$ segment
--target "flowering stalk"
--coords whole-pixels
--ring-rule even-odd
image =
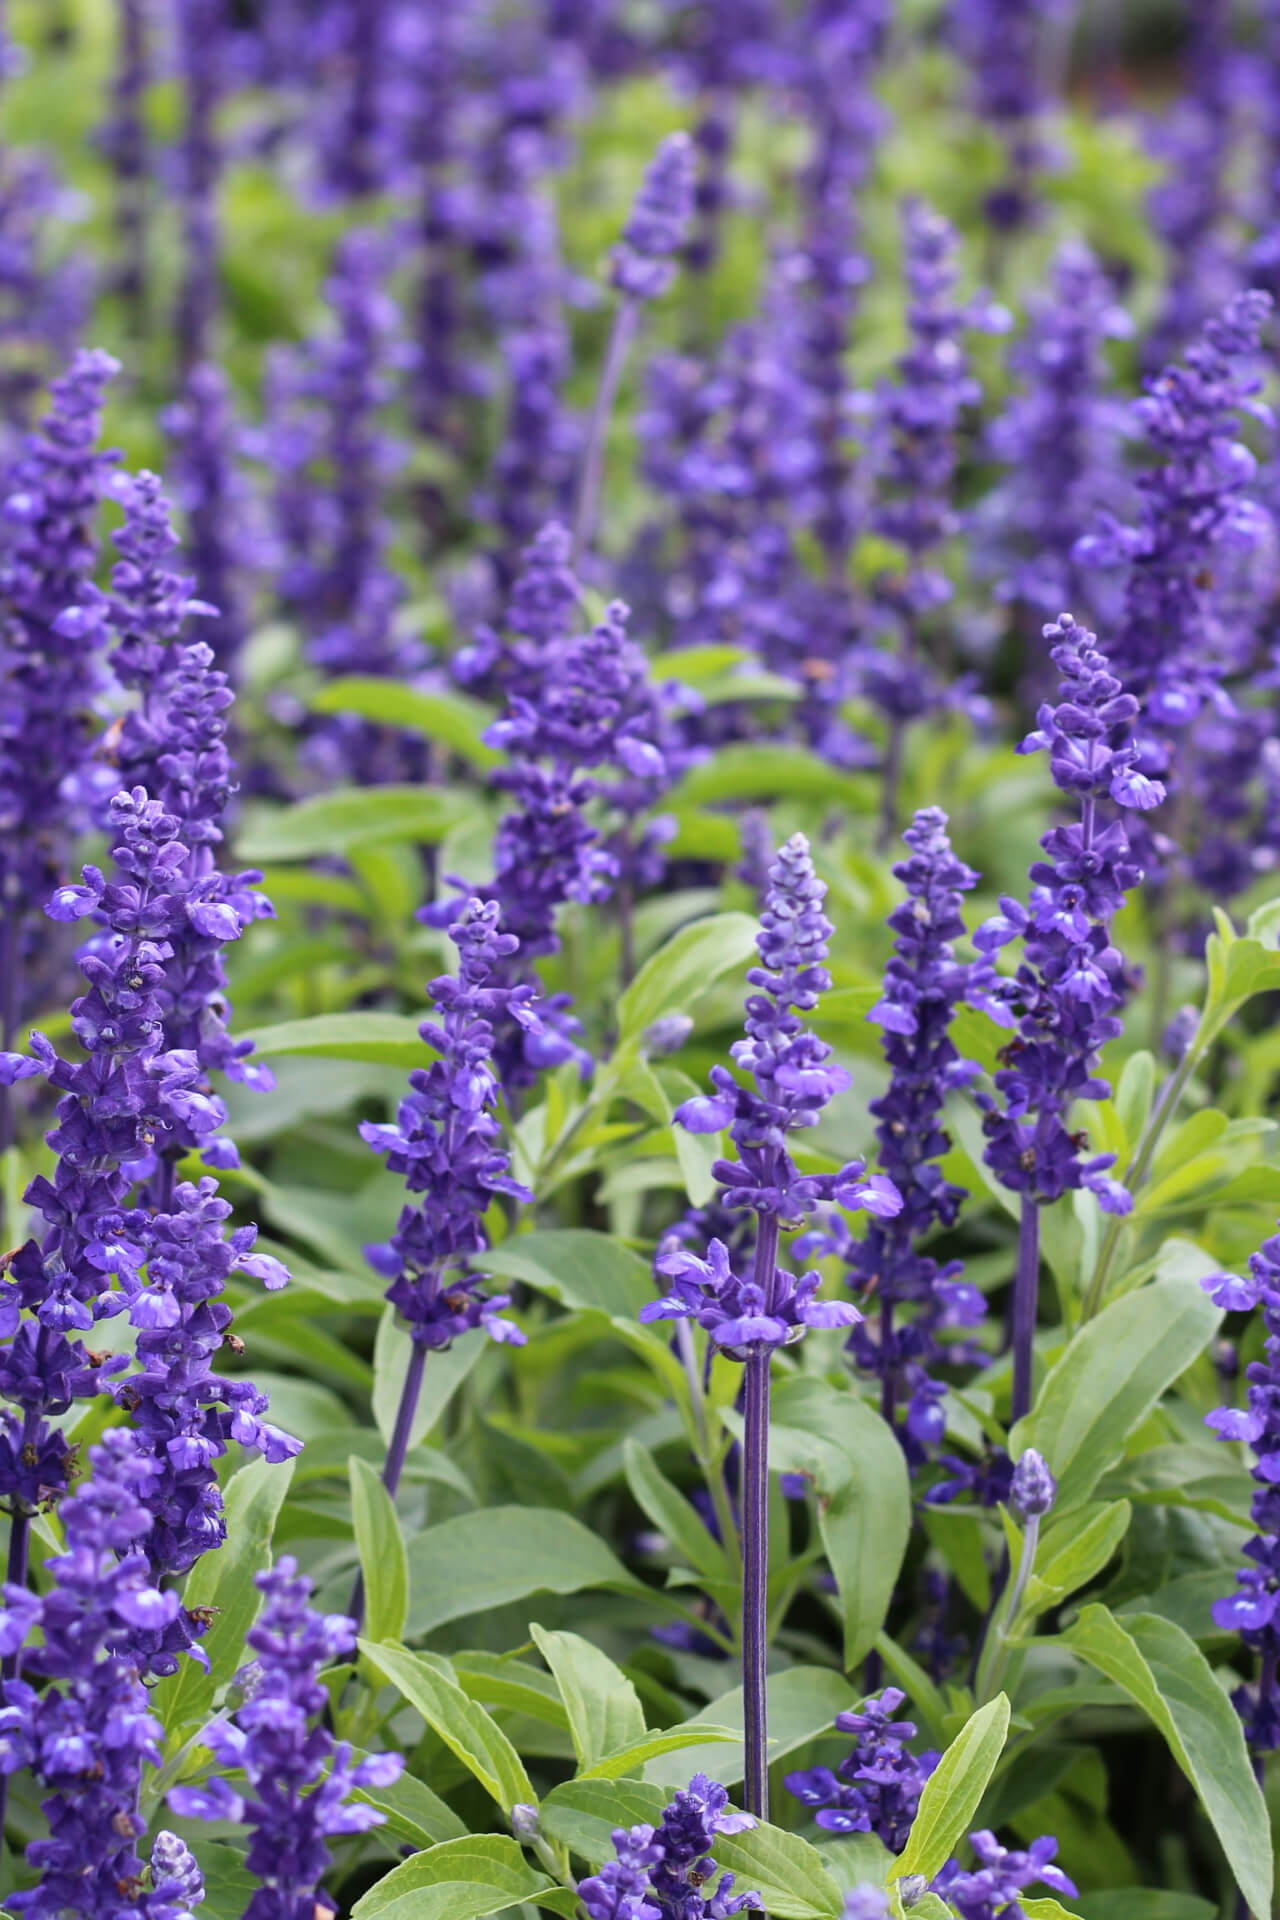
[[[1025,1449],[1013,1469],[1008,1499],[1009,1507],[1023,1522],[1023,1539],[1016,1577],[1004,1597],[998,1613],[991,1619],[979,1660],[975,1682],[975,1696],[980,1704],[994,1697],[1000,1687],[1008,1663],[1012,1635],[1017,1630],[1019,1612],[1034,1570],[1042,1518],[1051,1511],[1057,1497],[1057,1482],[1037,1449]]]
[[[698,1773],[665,1809],[657,1829],[647,1824],[612,1832],[615,1857],[579,1884],[578,1893],[589,1920],[725,1920],[746,1908],[760,1908],[763,1903],[757,1891],[733,1896],[734,1874],[721,1874],[709,1899],[702,1889],[719,1871],[711,1852],[717,1833],[739,1833],[758,1824],[751,1814],[730,1811],[726,1788]]]
[[[356,1623],[342,1615],[320,1615],[309,1606],[310,1582],[285,1555],[274,1568],[255,1577],[266,1604],[246,1639],[256,1658],[238,1677],[247,1697],[229,1718],[221,1716],[204,1729],[203,1740],[223,1771],[202,1787],[174,1788],[168,1802],[182,1817],[243,1823],[252,1831],[246,1866],[261,1882],[244,1911],[244,1920],[313,1920],[324,1875],[331,1861],[329,1838],[366,1832],[384,1822],[386,1816],[367,1802],[350,1802],[353,1788],[393,1785],[404,1767],[400,1754],[376,1754],[353,1765],[350,1745],[335,1741],[320,1719],[330,1702],[320,1671],[349,1656],[356,1644]],[[248,1791],[235,1791],[224,1775],[242,1772]]]
[[[815,1270],[797,1278],[776,1265],[780,1230],[826,1202],[892,1217],[903,1205],[895,1186],[881,1175],[865,1179],[860,1161],[829,1175],[800,1175],[785,1145],[788,1133],[814,1125],[830,1100],[851,1083],[847,1070],[830,1062],[831,1048],[806,1028],[800,1015],[813,1009],[831,980],[823,964],[832,927],[821,910],[826,889],[815,874],[806,839],[798,833],[778,852],[757,942],[761,964],[750,970],[745,1039],[734,1044],[733,1058],[755,1083],[744,1087],[726,1067],[712,1068],[713,1094],[685,1101],[674,1117],[692,1133],[714,1133],[728,1127],[741,1159],[713,1165],[728,1207],[755,1215],[755,1252],[750,1281],[734,1274],[725,1242],[713,1238],[704,1259],[682,1248],[660,1257],[657,1270],[675,1280],[668,1295],[642,1309],[641,1319],[693,1318],[706,1330],[715,1348],[746,1364],[742,1484],[744,1726],[746,1754],[745,1796],[750,1812],[768,1818],[767,1696],[768,1438],[772,1354],[776,1348],[802,1338],[806,1327],[850,1326],[860,1317],[852,1304],[816,1300],[820,1277]]]
[[[665,293],[676,276],[675,260],[685,246],[693,218],[696,154],[688,134],[676,133],[663,140],[641,186],[620,244],[615,248],[610,273],[611,284],[619,296],[581,462],[573,524],[573,552],[579,559],[591,549],[599,513],[606,437],[618,388],[644,303]]]
[[[223,84],[225,17],[216,0],[180,0],[177,9],[178,47],[185,93],[182,154],[183,271],[175,317],[179,362],[184,372],[211,357],[211,337],[219,308],[219,237],[217,191],[223,161],[214,120]]]
[[[119,36],[112,92],[112,116],[100,139],[114,169],[116,195],[115,224],[121,259],[115,285],[126,308],[133,337],[140,340],[146,333],[149,301],[148,214],[151,189],[147,126],[143,109],[150,80],[148,0],[122,0],[118,10]]]
[[[891,1852],[900,1853],[907,1842],[924,1785],[942,1757],[935,1749],[913,1755],[907,1743],[917,1736],[915,1723],[892,1718],[906,1698],[902,1691],[892,1686],[862,1702],[858,1710],[839,1713],[834,1724],[839,1731],[854,1735],[855,1745],[836,1770],[821,1766],[787,1775],[786,1789],[805,1806],[818,1809],[813,1818],[824,1830],[837,1833],[872,1832]]]
[[[997,1920],[997,1915],[1015,1915],[1021,1912],[1020,1896],[1029,1886],[1040,1883],[1067,1897],[1078,1897],[1078,1889],[1062,1870],[1051,1864],[1058,1850],[1057,1841],[1049,1835],[1036,1839],[1026,1851],[1005,1849],[990,1830],[981,1830],[968,1836],[980,1865],[973,1871],[962,1870],[956,1860],[949,1861],[932,1883],[932,1891],[941,1896],[961,1920]]]

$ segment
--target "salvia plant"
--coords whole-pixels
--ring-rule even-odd
[[[541,1911],[583,1920],[1271,1920],[1280,1764],[1280,471],[1274,434],[1280,280],[1280,6],[1000,0],[9,0],[0,37],[0,1920],[476,1920]]]

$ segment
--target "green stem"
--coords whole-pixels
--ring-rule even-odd
[[[1145,1180],[1165,1127],[1176,1111],[1187,1083],[1204,1049],[1193,1045],[1168,1078],[1131,1162],[1124,1175],[1124,1185],[1134,1195]],[[1097,1312],[1103,1301],[1126,1216],[1111,1215],[1091,1284],[1082,1308],[1081,1323],[1087,1322]]]
[[[997,1618],[993,1622],[982,1653],[975,1684],[975,1701],[980,1706],[992,1699],[999,1690],[1007,1669],[1011,1650],[1012,1631],[1031,1575],[1038,1546],[1041,1517],[1037,1513],[1026,1520],[1022,1552],[1016,1577]]]

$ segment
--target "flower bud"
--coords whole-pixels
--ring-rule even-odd
[[[658,1018],[646,1030],[643,1037],[644,1051],[651,1057],[662,1057],[676,1053],[681,1049],[693,1031],[694,1022],[690,1015],[679,1013],[671,1013]]]
[[[535,1806],[524,1803],[517,1803],[511,1808],[510,1821],[514,1837],[522,1843],[528,1843],[540,1837],[541,1830],[538,1812]]]
[[[1024,1519],[1039,1518],[1051,1510],[1057,1495],[1057,1483],[1042,1455],[1033,1448],[1028,1448],[1020,1457],[1014,1468],[1010,1494],[1010,1506]]]

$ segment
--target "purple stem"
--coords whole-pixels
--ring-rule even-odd
[[[636,330],[639,314],[639,302],[633,297],[623,296],[617,309],[609,339],[583,453],[573,524],[573,556],[579,561],[588,552],[594,538],[601,500],[606,436],[622,374]]]
[[[1016,1422],[1030,1411],[1032,1401],[1033,1345],[1037,1315],[1040,1244],[1039,1205],[1034,1199],[1023,1196],[1018,1247],[1018,1263],[1014,1289],[1012,1421]]]
[[[882,1297],[880,1304],[880,1350],[882,1362],[881,1385],[881,1409],[882,1417],[890,1428],[894,1427],[896,1407],[896,1370],[891,1362],[890,1350],[893,1338],[893,1300]]]
[[[746,1810],[767,1821],[769,1814],[769,1784],[766,1681],[768,1657],[768,1452],[772,1348],[753,1347],[746,1362],[742,1485],[743,1627],[742,1653],[745,1761],[744,1802]],[[772,1311],[779,1230],[776,1215],[759,1213],[754,1277],[764,1296],[763,1314]]]
[[[423,1383],[427,1348],[414,1339],[403,1385],[394,1428],[382,1474],[383,1484],[393,1501],[399,1487]],[[348,1610],[358,1627],[362,1625],[364,1612],[364,1582],[362,1572],[357,1576]]]
[[[23,919],[19,910],[11,905],[5,912],[0,933],[0,1027],[3,1049],[12,1050],[17,1024],[20,999],[21,953]],[[13,1146],[15,1133],[13,1088],[7,1086],[0,1089],[0,1153]]]

